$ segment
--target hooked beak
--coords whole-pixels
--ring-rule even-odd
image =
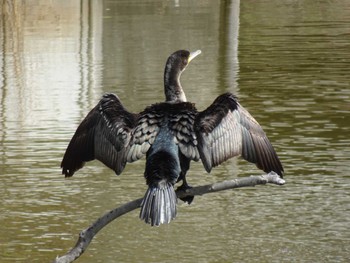
[[[196,57],[200,54],[201,54],[201,50],[197,50],[195,51],[190,53],[190,55],[188,59],[188,64],[190,62]]]

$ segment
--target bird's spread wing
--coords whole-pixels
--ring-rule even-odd
[[[126,154],[131,137],[131,133],[137,122],[138,115],[128,112],[122,105],[118,97],[113,94],[105,94],[97,105],[89,113],[79,126],[69,144],[61,164],[63,174],[67,177],[72,176],[74,172],[83,167],[85,162],[97,159],[113,170],[119,175],[124,168],[126,163]]]
[[[217,98],[207,109],[197,115],[195,122],[195,128],[198,139],[198,147],[201,159],[206,170],[210,172],[212,168],[232,157],[240,155],[248,161],[254,163],[261,169],[266,172],[273,171],[283,176],[283,167],[276,153],[263,130],[256,120],[240,105],[234,95],[230,93],[225,93]]]

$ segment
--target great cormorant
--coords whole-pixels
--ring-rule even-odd
[[[117,95],[111,94],[105,94],[98,103],[88,114],[79,126],[69,144],[61,164],[62,172],[66,177],[70,177],[88,161],[97,159],[113,170],[119,175],[123,170],[127,162],[134,162],[146,155],[146,165],[144,174],[148,187],[141,205],[140,218],[151,225],[158,225],[169,222],[176,217],[176,206],[177,200],[174,185],[182,179],[184,188],[188,187],[186,180],[186,173],[190,166],[190,160],[197,161],[201,160],[207,172],[216,166],[234,156],[241,156],[267,173],[273,171],[283,177],[283,167],[276,153],[260,125],[239,103],[233,94],[227,93],[218,96],[210,106],[203,111],[199,112],[192,103],[188,102],[180,83],[180,75],[192,59],[201,53],[199,50],[191,53],[185,50],[179,50],[171,55],[166,62],[164,77],[164,88],[166,101],[149,106],[139,113],[132,113],[126,110]],[[194,197],[186,197],[184,201],[191,202]]]

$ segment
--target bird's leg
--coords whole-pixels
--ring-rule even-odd
[[[182,185],[177,188],[177,190],[186,191],[188,189],[192,188],[192,187],[188,185],[186,178],[186,175],[182,172],[181,171],[180,180],[182,179],[183,183]],[[184,202],[190,204],[191,204],[194,198],[194,196],[185,196],[187,197],[179,198]]]

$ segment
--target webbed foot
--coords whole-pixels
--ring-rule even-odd
[[[183,191],[187,192],[185,191],[192,188],[192,187],[188,185],[188,184],[184,182],[181,186],[177,188],[177,191]],[[188,195],[190,196],[181,197],[180,199],[184,202],[190,204],[191,204],[194,198],[194,196]]]

